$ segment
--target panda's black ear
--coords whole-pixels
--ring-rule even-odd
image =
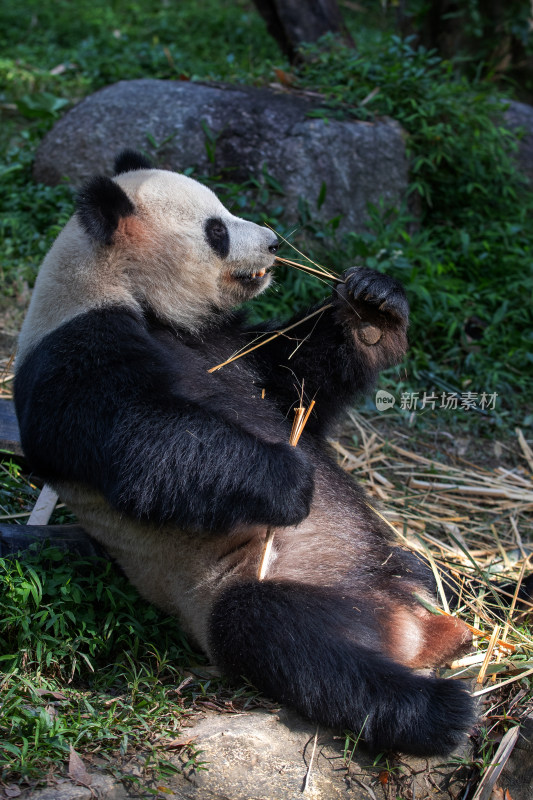
[[[142,169],[151,169],[152,165],[148,158],[147,158],[138,152],[130,149],[124,149],[116,158],[114,164],[114,175],[118,175],[127,172]]]
[[[113,236],[121,218],[133,215],[135,211],[134,205],[121,187],[109,177],[98,176],[91,179],[80,192],[77,198],[77,208],[78,218],[81,224],[90,237],[100,243],[108,245],[112,243]]]

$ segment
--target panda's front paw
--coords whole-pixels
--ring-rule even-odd
[[[404,288],[396,279],[372,269],[363,267],[352,267],[344,273],[344,294],[347,299],[366,304],[381,312],[392,315],[401,321],[408,322],[409,308]]]
[[[289,526],[296,525],[309,515],[314,491],[313,467],[303,455],[295,448],[284,443],[271,445],[271,463],[270,474],[272,478],[270,489],[270,513],[268,523],[273,526]]]

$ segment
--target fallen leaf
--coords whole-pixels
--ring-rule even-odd
[[[4,787],[3,792],[6,798],[14,798],[20,796],[21,792],[20,788],[14,784],[9,785]]]
[[[91,784],[91,775],[88,773],[82,760],[78,754],[70,744],[70,752],[68,774],[71,779],[77,783],[87,786]]]
[[[388,784],[389,780],[389,773],[387,770],[383,770],[379,773],[378,778],[379,781],[382,786],[386,786]]]
[[[176,749],[180,747],[185,747],[190,745],[194,742],[196,737],[192,737],[188,739],[180,739],[180,738],[172,740],[167,744],[165,745],[165,749]]]
[[[50,696],[57,700],[67,700],[66,696],[61,692],[43,689],[37,689],[36,692],[39,696]]]
[[[289,73],[275,67],[274,72],[279,82],[282,86],[289,87],[293,86],[295,82],[295,77]]]

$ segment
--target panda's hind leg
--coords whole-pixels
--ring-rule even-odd
[[[380,635],[374,627],[374,616],[363,600],[355,602],[332,591],[287,581],[249,581],[230,586],[220,595],[211,613],[209,634],[211,655],[228,675],[237,678],[245,676],[264,692],[279,701],[288,703],[308,717],[324,725],[361,732],[372,751],[394,750],[421,755],[444,755],[459,744],[472,721],[472,701],[468,693],[455,682],[417,675],[406,667],[381,654],[376,645]]]

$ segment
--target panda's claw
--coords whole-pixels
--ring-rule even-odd
[[[352,267],[343,275],[346,292],[351,300],[366,303],[384,313],[389,313],[401,319],[407,319],[409,312],[407,298],[403,287],[396,279],[372,269],[364,267]]]

